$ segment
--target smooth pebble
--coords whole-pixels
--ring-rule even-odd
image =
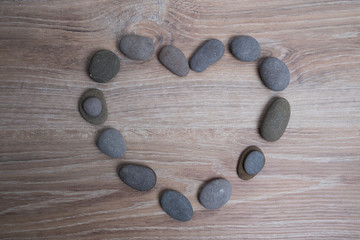
[[[201,47],[197,49],[190,61],[190,68],[195,71],[198,72],[202,72],[208,68],[211,65],[215,63],[220,60],[223,55],[225,51],[225,47],[223,43],[220,41],[216,39],[210,39],[205,42]]]
[[[102,91],[98,89],[87,89],[82,95],[79,100],[78,107],[79,107],[79,111],[82,117],[88,122],[96,125],[104,123],[106,120],[108,115],[107,110],[107,106],[104,95]]]
[[[95,97],[91,97],[87,99],[83,102],[83,107],[86,113],[91,116],[94,117],[98,116],[101,113],[102,107],[101,101],[97,98]]]
[[[261,151],[251,151],[246,157],[244,163],[244,169],[247,174],[251,175],[255,175],[259,173],[262,169],[264,166],[265,162],[265,158]]]
[[[172,190],[166,190],[168,191],[164,192],[162,196],[160,201],[162,209],[170,216],[175,219],[179,221],[189,221],[193,216],[193,209],[191,204],[189,200],[182,194],[176,191]]]
[[[126,151],[126,147],[124,139],[121,133],[117,130],[113,128],[109,128],[102,131],[102,132],[98,138],[97,143],[97,145],[101,152],[105,154],[114,158],[122,158]]]
[[[260,70],[260,75],[263,82],[268,88],[274,91],[281,91],[285,89],[289,84],[290,80],[290,73],[288,68],[285,63],[280,60],[280,59],[273,57],[268,57],[261,63]]]
[[[119,46],[121,52],[129,58],[134,60],[141,61],[145,61],[151,58],[154,53],[155,50],[153,41],[150,38],[142,36],[136,35],[127,35],[121,38]]]
[[[162,48],[159,55],[159,61],[169,70],[176,75],[183,77],[187,75],[189,72],[189,66],[187,60],[185,56],[181,50],[173,46],[169,45],[167,45]]]
[[[230,182],[229,182],[225,179],[215,179],[206,184],[201,191],[199,197],[200,202],[205,208],[210,209],[217,209],[221,207],[226,204],[229,200],[232,193],[232,188]]]
[[[120,67],[120,63],[119,59],[116,54],[108,50],[100,50],[94,54],[90,62],[89,69],[88,68],[90,78],[97,82],[102,83],[108,82],[110,80],[119,72]]]
[[[257,40],[254,38],[250,36],[239,36],[234,38],[231,42],[230,47],[231,53],[238,59],[242,61],[249,62],[255,61],[259,58],[260,54],[260,46]]]
[[[150,168],[145,166],[131,164],[127,164],[122,167],[119,172],[119,176],[122,181],[129,186],[134,189],[140,191],[148,191],[152,189],[155,185],[156,183],[156,175],[154,171]]]

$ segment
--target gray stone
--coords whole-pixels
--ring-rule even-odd
[[[139,191],[148,191],[152,189],[155,185],[156,183],[156,175],[154,171],[150,168],[145,166],[129,164],[127,164],[120,169],[119,174],[120,179],[126,184],[132,188]]]
[[[83,107],[86,113],[91,116],[94,117],[98,116],[101,112],[102,108],[101,102],[98,98],[94,97],[91,97],[87,99],[83,102]]]
[[[198,72],[202,72],[208,68],[211,65],[215,63],[220,60],[223,55],[225,51],[225,47],[223,43],[220,41],[216,39],[210,39],[205,42],[201,47],[197,49],[190,61],[190,68],[195,71]]]
[[[258,174],[261,171],[264,166],[265,162],[265,158],[263,154],[259,151],[253,151],[249,153],[245,159],[244,164],[244,169],[247,174],[254,175]]]
[[[115,77],[118,72],[120,68],[120,63],[119,59],[116,54],[108,50],[101,50],[97,52],[96,52],[92,58],[90,62],[89,69],[89,76],[95,81],[100,83],[104,83],[110,80],[114,77]]]
[[[160,201],[162,209],[170,216],[175,219],[179,221],[189,221],[193,216],[193,209],[191,204],[187,198],[182,194],[178,192],[172,190],[168,190],[161,196],[161,200]]]
[[[285,98],[278,97],[272,102],[270,106],[267,110],[264,116],[260,129],[260,133],[262,137],[266,140],[271,142],[276,141],[281,138],[285,131],[289,121],[291,111],[289,102]]]
[[[88,122],[96,125],[104,123],[106,120],[108,115],[107,110],[107,106],[104,95],[101,90],[97,89],[87,89],[82,95],[79,100],[78,107],[79,107],[79,111],[82,117]],[[97,100],[99,100],[101,104],[98,103]],[[97,114],[99,111],[100,110],[100,114]],[[98,99],[96,100],[90,100],[92,99]]]
[[[159,57],[160,62],[169,70],[174,73],[174,74],[182,77],[186,76],[189,72],[189,66],[187,60],[185,56],[181,50],[173,46],[168,45],[163,47],[160,52]]]
[[[262,80],[266,86],[270,89],[274,91],[281,91],[285,89],[289,84],[290,80],[290,73],[286,64],[277,58],[273,57],[272,57],[265,58],[260,67],[260,75]]]
[[[126,147],[124,139],[121,133],[117,130],[113,128],[108,128],[103,131],[100,135],[97,141],[97,145],[100,150],[105,154],[114,158],[122,158],[126,151]]]
[[[260,54],[260,46],[257,40],[254,38],[250,36],[241,36],[234,38],[231,42],[230,47],[232,54],[238,59],[242,61],[249,62],[255,61],[259,58]]]
[[[141,61],[145,61],[151,58],[154,53],[155,50],[153,41],[149,38],[143,36],[135,35],[127,35],[121,38],[119,46],[121,52],[129,58],[134,60]]]
[[[217,209],[221,207],[227,203],[232,193],[232,188],[230,183],[225,179],[215,179],[206,184],[204,188],[201,191],[199,197],[200,202],[205,208],[210,209]]]

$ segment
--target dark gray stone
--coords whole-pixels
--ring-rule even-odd
[[[150,168],[145,166],[129,164],[127,164],[120,169],[119,174],[120,179],[126,184],[132,188],[139,191],[148,191],[152,189],[155,185],[156,183],[156,175],[154,171]]]
[[[80,98],[78,103],[79,111],[82,117],[88,122],[96,125],[104,123],[106,120],[108,115],[107,110],[107,106],[104,95],[101,90],[97,89],[87,89]],[[98,104],[96,100],[94,105],[94,100],[88,100],[93,98],[97,99],[101,102],[100,107]],[[100,108],[100,112],[101,113],[97,114],[99,110]],[[91,115],[96,115],[94,116]]]
[[[290,80],[290,73],[286,64],[277,58],[273,57],[272,57],[265,58],[260,67],[260,75],[262,80],[266,86],[270,89],[274,91],[281,91],[285,89],[289,84]]]
[[[223,43],[220,41],[216,39],[210,39],[205,42],[201,47],[197,49],[190,61],[190,68],[195,71],[198,72],[202,72],[208,68],[211,65],[215,63],[220,60],[223,55],[225,51],[225,47]]]
[[[127,35],[121,38],[119,47],[121,52],[129,58],[134,60],[141,61],[145,61],[151,58],[154,53],[155,50],[153,41],[149,38],[143,36],[135,35]]]
[[[92,58],[90,62],[89,69],[89,76],[95,81],[100,83],[104,83],[110,80],[114,77],[115,77],[118,72],[120,68],[120,62],[118,57],[112,52],[108,50],[101,50],[97,52],[96,52]]]
[[[244,169],[247,174],[254,175],[258,174],[261,171],[264,166],[265,162],[265,158],[263,154],[259,151],[253,151],[249,153],[245,159],[244,164]]]
[[[233,55],[238,59],[242,61],[249,62],[255,61],[259,58],[260,54],[260,46],[257,40],[254,38],[250,36],[241,36],[234,38],[231,42],[230,49]]]
[[[83,102],[83,107],[86,113],[91,116],[94,117],[98,116],[101,112],[102,108],[101,102],[98,98],[94,97],[91,97],[87,99]]]
[[[264,116],[260,129],[260,133],[262,137],[266,140],[271,142],[276,141],[281,138],[285,131],[289,121],[291,111],[289,102],[285,98],[278,97],[272,102],[270,106],[267,110]]]
[[[181,50],[173,46],[168,45],[163,47],[160,52],[159,57],[160,62],[169,70],[175,74],[182,77],[186,76],[189,72],[189,66],[187,60],[185,56]]]
[[[114,158],[122,158],[126,151],[126,147],[124,139],[121,133],[117,130],[113,128],[108,128],[101,133],[97,141],[97,145],[100,150],[105,154]]]
[[[215,179],[206,184],[204,188],[201,191],[199,197],[200,202],[205,208],[210,209],[217,209],[221,207],[227,203],[232,193],[232,188],[230,183],[225,179]]]
[[[182,194],[178,192],[172,190],[168,190],[161,196],[161,200],[160,201],[162,209],[170,216],[175,219],[179,221],[189,221],[193,216],[193,209],[191,204],[187,198]]]

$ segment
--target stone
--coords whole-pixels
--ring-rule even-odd
[[[97,82],[101,83],[105,83],[114,78],[119,71],[120,67],[120,63],[119,59],[116,54],[108,50],[100,50],[94,54],[90,62],[89,68],[88,70],[90,78]]]
[[[232,40],[230,45],[230,49],[232,53],[237,59],[242,61],[249,62],[255,61],[259,58],[260,54],[260,46],[257,40],[254,38],[250,36],[240,36],[236,37]]]
[[[220,41],[216,39],[210,39],[205,42],[201,47],[197,49],[190,61],[190,68],[195,71],[198,72],[202,72],[208,68],[211,65],[215,63],[220,60],[223,55],[225,51],[225,47],[223,43]]]
[[[169,45],[167,45],[162,48],[159,55],[159,61],[169,70],[176,75],[182,77],[186,76],[189,72],[189,66],[187,60],[185,56],[181,50],[173,46]]]
[[[156,183],[156,175],[154,171],[150,168],[145,166],[131,164],[127,164],[122,167],[119,172],[119,176],[122,181],[129,186],[134,189],[140,191],[148,191],[152,189],[155,185]]]
[[[126,147],[124,139],[121,133],[117,130],[113,128],[108,128],[103,131],[100,135],[97,140],[97,145],[100,150],[100,151],[109,156],[115,158],[119,158],[123,157],[126,151]]]
[[[101,102],[98,98],[94,97],[91,97],[87,99],[83,102],[83,108],[87,114],[93,117],[94,117],[98,116],[101,112],[102,108]]]
[[[245,159],[244,164],[244,169],[247,174],[251,175],[255,175],[259,173],[262,169],[264,166],[265,162],[265,158],[261,151],[253,151],[249,153]]]
[[[276,141],[281,138],[285,131],[289,121],[291,111],[289,102],[285,98],[277,97],[271,104],[264,115],[264,118],[261,125],[260,129],[260,133],[263,138],[268,141],[272,142]]]
[[[229,182],[225,179],[214,179],[205,185],[201,191],[199,197],[200,202],[205,208],[210,209],[216,209],[220,208],[228,202],[232,193],[232,188],[230,182]]]
[[[150,38],[142,36],[136,35],[127,35],[121,38],[119,46],[121,52],[129,58],[134,60],[141,61],[145,61],[150,59],[154,53],[155,50],[153,41]]]
[[[290,80],[290,73],[288,68],[285,63],[280,60],[280,59],[273,57],[269,57],[265,59],[264,60],[260,66],[260,76],[264,84],[270,89],[274,91],[281,91],[285,89],[289,84]]]
[[[78,106],[81,116],[88,122],[92,124],[98,125],[103,123],[106,121],[108,114],[107,110],[107,106],[104,95],[102,91],[98,89],[87,89],[82,95],[79,100]]]
[[[179,221],[189,221],[193,216],[193,209],[191,204],[189,200],[182,194],[176,191],[172,190],[166,190],[161,197],[160,203],[163,210],[170,216],[175,219]]]

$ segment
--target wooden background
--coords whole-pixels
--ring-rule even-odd
[[[27,1],[0,1],[0,239],[166,239],[360,239],[360,1],[317,0],[232,1],[128,0],[79,0]],[[173,44],[181,49],[188,58],[205,39],[217,38],[227,44],[230,38],[243,34],[253,35],[262,46],[262,56],[276,56],[287,64],[291,73],[291,83],[285,91],[278,93],[266,89],[257,76],[257,63],[243,63],[232,57],[228,50],[220,61],[202,73],[191,72],[186,78],[176,77],[161,65],[155,55],[149,62],[139,63],[125,58],[119,51],[117,46],[122,34],[135,33],[151,37],[155,41],[157,49],[166,44]],[[291,119],[285,134],[278,142],[270,143],[261,139],[257,129],[261,113],[272,96],[283,96],[289,100],[292,110]],[[77,110],[77,101],[85,89],[94,87],[104,91],[110,116],[103,126],[93,126],[84,121]],[[87,75],[86,70],[90,56],[99,49],[113,50],[121,58],[121,69],[117,77],[107,84],[94,83]],[[120,181],[116,172],[117,166],[127,162],[148,165],[156,171],[159,181],[153,190],[144,194],[131,189]],[[231,200],[220,210],[210,211],[203,208],[197,200],[198,190],[203,183],[214,177],[224,177],[231,182],[233,189]],[[193,220],[183,223],[172,219],[163,212],[159,204],[159,193],[169,188],[182,192],[192,203],[194,210]],[[98,131],[109,125],[123,132],[128,148],[125,159],[111,159],[100,152],[94,144]],[[257,145],[264,151],[267,161],[264,170],[251,181],[243,181],[236,175],[236,166],[240,154],[248,145]]]

